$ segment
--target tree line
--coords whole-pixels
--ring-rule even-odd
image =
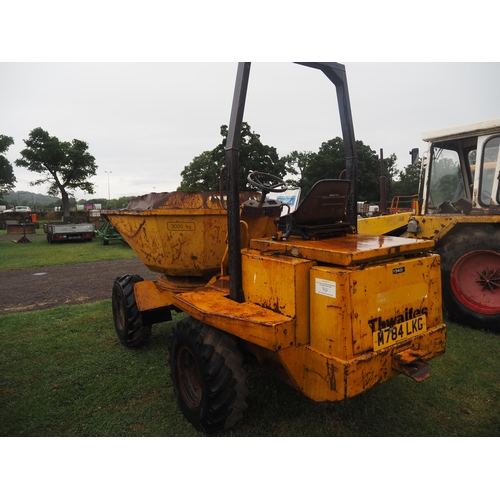
[[[300,188],[303,197],[317,181],[326,178],[345,178],[345,158],[343,141],[339,136],[322,143],[317,152],[305,151],[295,151],[280,157],[274,147],[263,144],[260,139],[260,135],[251,130],[250,125],[244,121],[239,149],[239,190],[248,190],[247,177],[251,171],[261,171],[283,178],[291,188]],[[380,177],[382,172],[386,179],[388,200],[397,195],[412,195],[418,192],[420,169],[418,165],[408,165],[404,171],[398,171],[395,166],[397,158],[394,153],[383,159],[383,166],[378,154],[359,139],[356,143],[358,162],[358,201],[378,202],[380,193]],[[225,148],[227,139],[228,127],[224,124],[220,130],[222,140],[213,150],[203,152],[181,171],[182,180],[178,190],[187,191],[218,191],[220,173],[225,164]]]
[[[295,151],[280,157],[276,148],[262,143],[260,135],[253,131],[248,123],[243,122],[239,151],[239,190],[248,190],[247,177],[251,171],[265,172],[283,178],[291,188],[300,187],[303,197],[317,181],[324,178],[342,178],[345,174],[345,163],[343,141],[339,136],[322,143],[317,152],[305,151]],[[60,196],[63,214],[69,215],[71,194],[76,188],[90,194],[94,194],[94,184],[89,180],[96,174],[98,166],[94,157],[88,151],[88,144],[82,140],[62,141],[39,127],[31,131],[19,158],[13,163],[41,175],[32,185],[48,184],[48,195]],[[419,166],[409,165],[402,171],[395,169],[396,155],[390,154],[384,161],[382,170],[379,155],[359,139],[356,143],[358,162],[358,201],[376,202],[379,198],[379,179],[382,172],[386,179],[388,199],[396,195],[414,195],[418,190]],[[213,150],[203,152],[192,160],[181,172],[180,191],[219,191],[221,171],[225,164],[225,149],[228,131],[227,124],[220,127],[221,141]],[[0,134],[0,197],[13,190],[16,180],[12,166],[4,154],[14,142],[12,137]],[[113,200],[113,208],[121,208],[131,197]],[[110,200],[100,200],[101,206],[111,208]],[[80,200],[78,204],[93,203],[95,200]]]

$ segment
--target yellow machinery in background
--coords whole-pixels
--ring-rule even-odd
[[[363,214],[369,204],[358,202],[358,212],[357,229],[360,234],[401,236],[406,232],[407,226],[410,219],[418,210],[418,204],[419,194],[407,196],[398,195],[393,197],[388,213],[382,213],[378,212],[374,215],[370,214]],[[382,186],[380,191],[385,193],[385,177],[381,182]],[[402,202],[411,203],[411,208],[403,208]],[[360,215],[360,207],[362,215]]]
[[[434,131],[423,134],[423,140],[428,142],[427,156],[422,161],[421,203],[415,206],[414,212],[399,228],[401,234],[408,237],[434,241],[436,251],[441,257],[441,263],[444,307],[448,317],[459,323],[500,333],[500,120],[491,120],[472,124]],[[357,228],[361,234],[387,234],[384,225],[386,217],[398,217],[393,215],[363,219]],[[418,150],[413,150],[413,156],[418,157]]]
[[[156,280],[146,281],[135,275],[124,275],[114,282],[112,298],[115,327],[120,341],[130,348],[147,341],[153,323],[170,320],[171,308],[188,314],[174,325],[169,349],[171,374],[178,403],[186,418],[198,429],[212,434],[232,427],[244,414],[247,396],[245,361],[265,368],[315,401],[333,401],[349,398],[402,373],[422,382],[431,374],[428,361],[445,352],[445,326],[442,320],[440,263],[431,241],[384,236],[359,235],[356,231],[356,155],[345,68],[337,63],[306,63],[322,71],[336,86],[346,153],[347,180],[319,180],[295,211],[283,214],[283,204],[266,195],[288,189],[282,180],[263,172],[251,172],[247,181],[260,192],[238,192],[238,148],[250,63],[239,64],[227,143],[227,193],[164,193],[147,195],[132,201],[125,210],[102,212],[150,269],[159,273]]]
[[[373,217],[359,218],[358,221],[358,231],[360,234],[373,235],[390,235],[393,233],[397,233],[401,236],[405,232],[409,221],[412,215],[412,212],[400,212],[402,213],[387,214]]]

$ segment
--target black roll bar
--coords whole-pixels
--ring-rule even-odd
[[[235,301],[244,302],[241,261],[238,174],[239,167],[238,154],[251,63],[239,63],[238,66],[226,147],[227,193],[228,225],[228,248],[230,287],[230,298]],[[353,125],[345,66],[339,63],[327,62],[301,62],[297,64],[321,70],[335,85],[345,152],[347,178],[351,181],[347,205],[347,216],[350,224],[357,229],[357,158]]]

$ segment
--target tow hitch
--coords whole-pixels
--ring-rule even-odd
[[[408,349],[404,351],[394,354],[392,360],[392,365],[394,369],[408,376],[418,382],[423,381],[430,377],[430,366],[423,358],[431,353],[429,352]]]

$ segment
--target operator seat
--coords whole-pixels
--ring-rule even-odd
[[[350,224],[347,219],[346,214],[347,200],[351,181],[344,179],[325,179],[316,182],[309,192],[299,205],[296,211],[280,217],[275,221],[279,231],[283,231],[280,239],[284,240],[293,235],[298,235],[307,240],[325,238],[331,236],[345,234],[350,231]]]

